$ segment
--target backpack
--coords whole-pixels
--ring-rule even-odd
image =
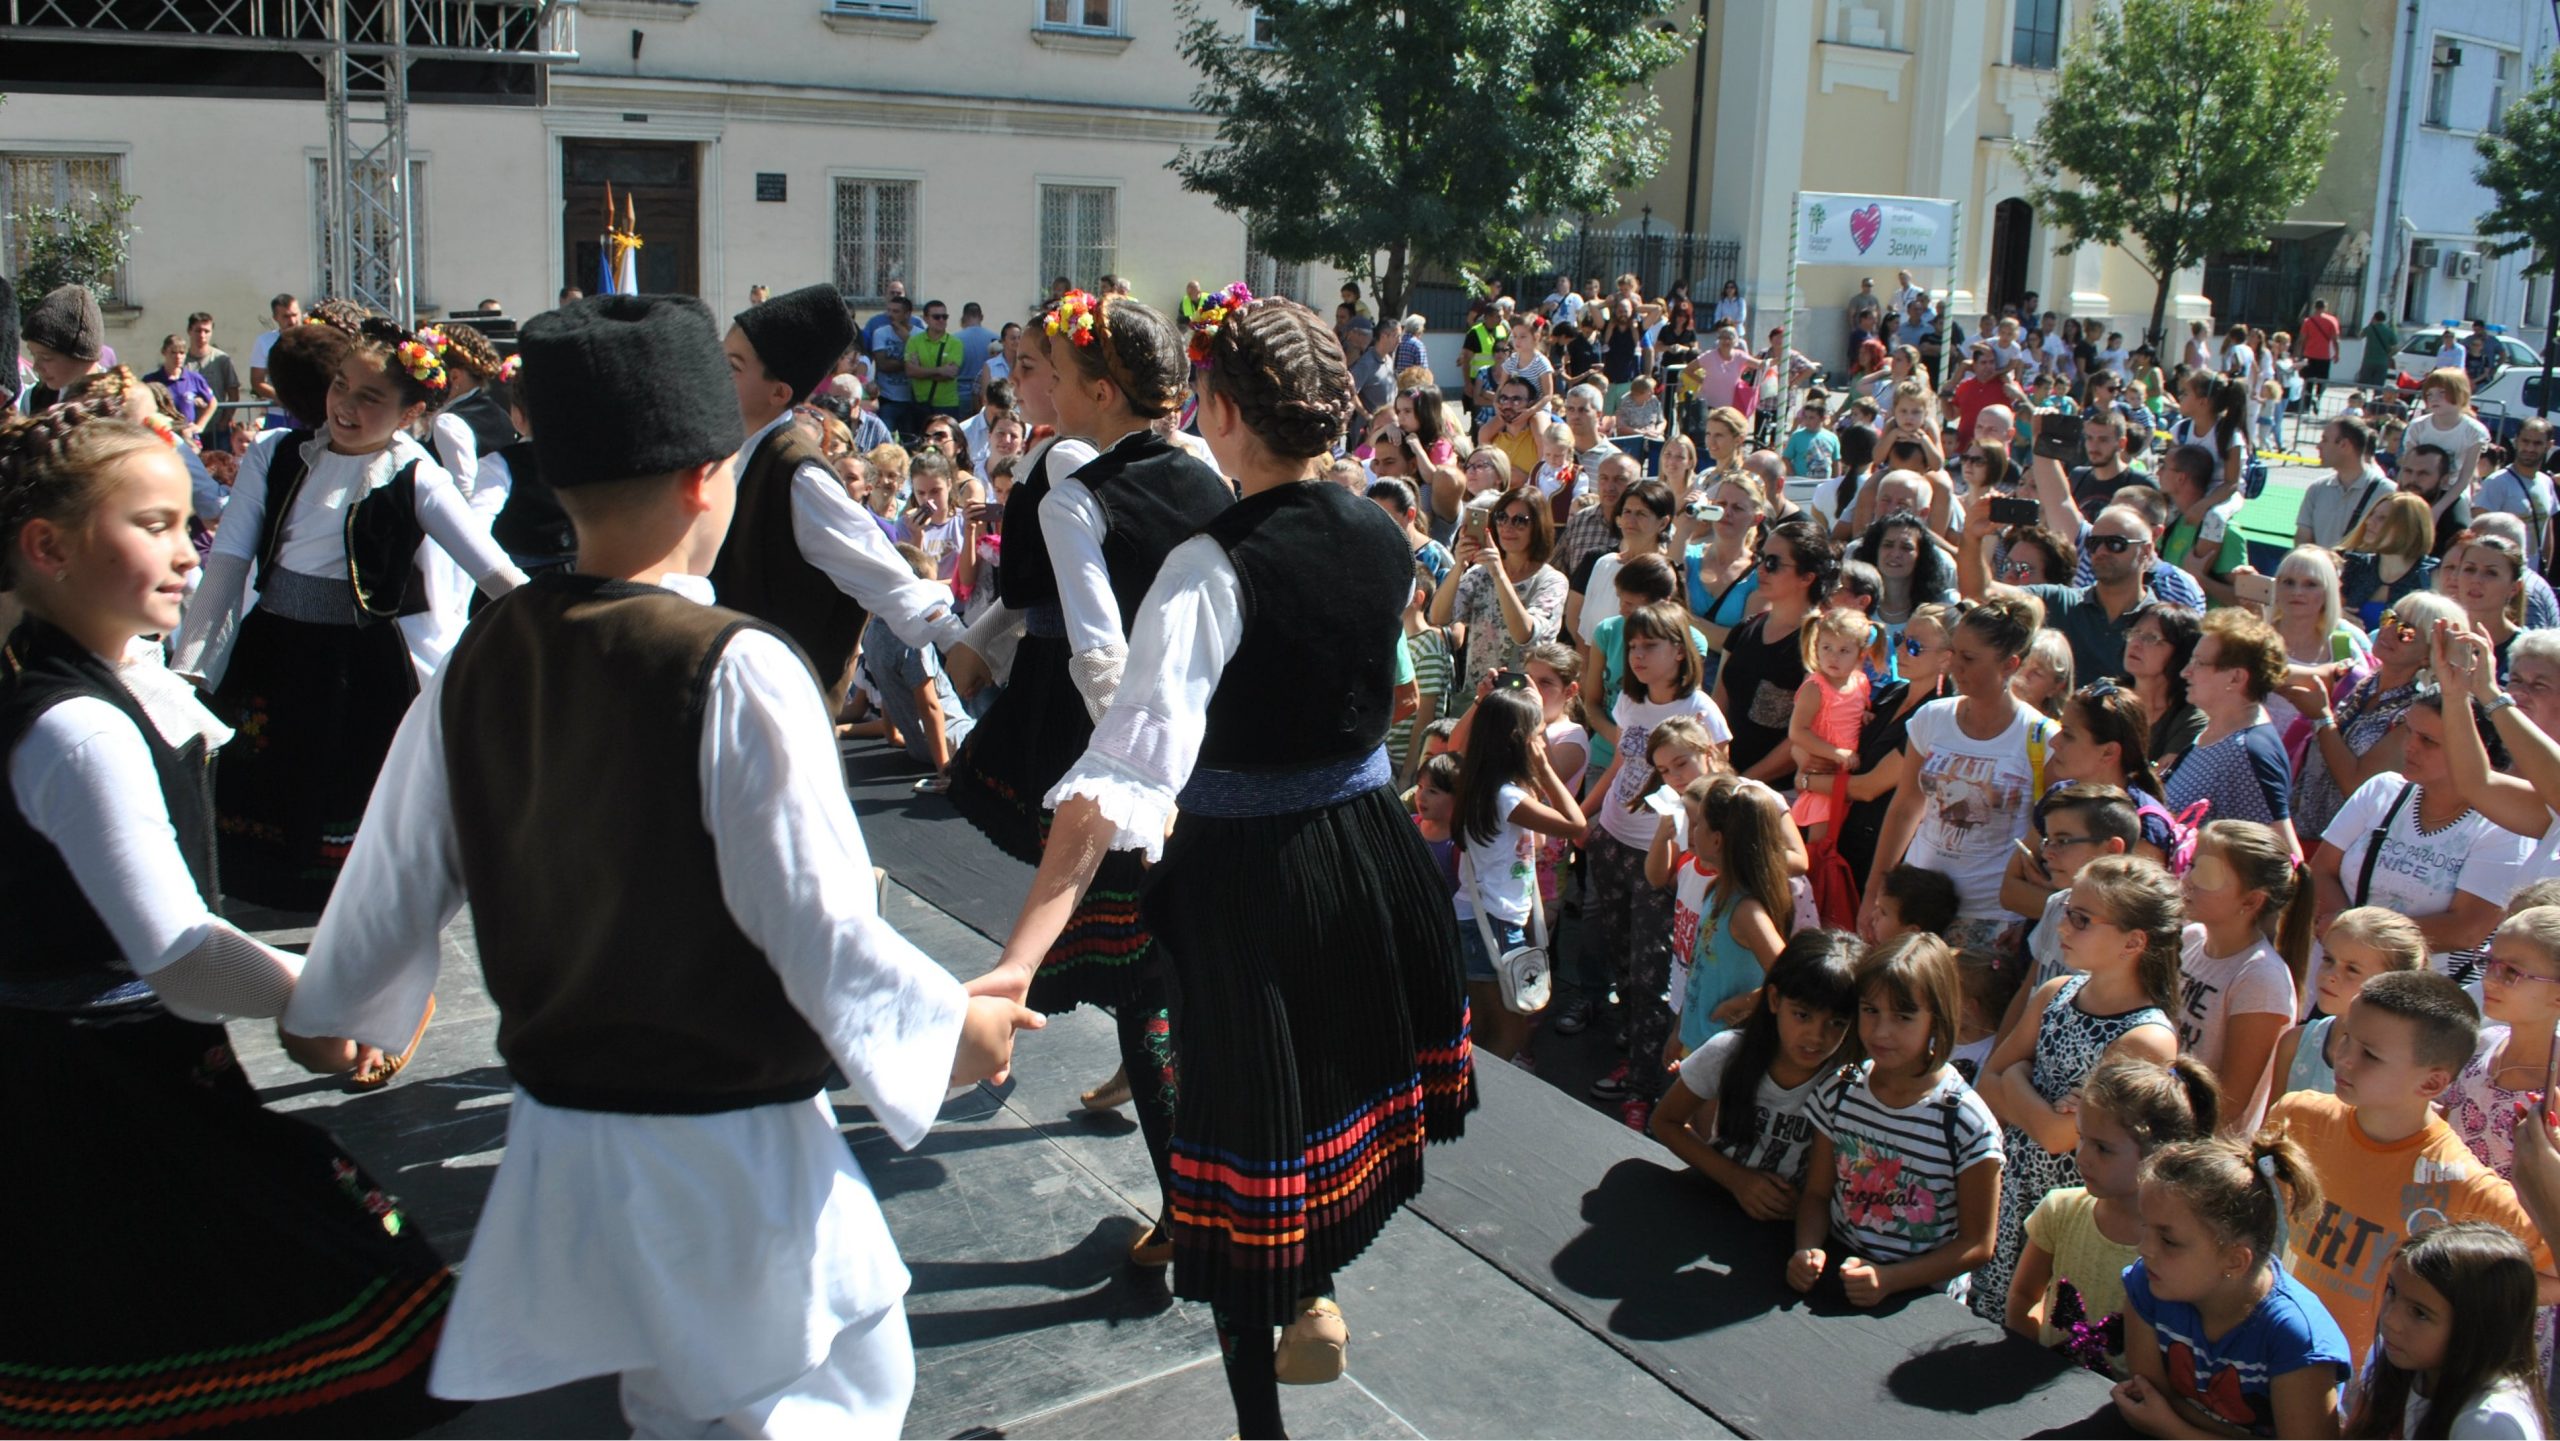
[[[2147,795],[2138,793],[2137,810],[2139,817],[2159,817],[2171,834],[2172,842],[2164,860],[2172,875],[2183,876],[2190,869],[2201,829],[2211,810],[2211,798],[2199,798],[2182,811],[2174,813]]]

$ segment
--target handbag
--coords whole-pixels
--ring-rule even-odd
[[[1470,857],[1462,859],[1461,868],[1479,932],[1487,953],[1495,958],[1494,967],[1505,1007],[1516,1014],[1529,1015],[1543,1011],[1550,1003],[1552,988],[1552,968],[1542,902],[1534,876],[1530,888],[1529,944],[1507,949],[1501,948],[1490,924],[1483,898],[1476,888],[1474,868]]]

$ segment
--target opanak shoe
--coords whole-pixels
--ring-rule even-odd
[[[1341,1377],[1345,1371],[1348,1331],[1339,1307],[1330,1298],[1316,1297],[1303,1302],[1295,1320],[1281,1333],[1274,1359],[1275,1380],[1285,1385],[1315,1385],[1329,1383]]]
[[[1173,1257],[1173,1243],[1169,1230],[1159,1221],[1130,1246],[1129,1259],[1132,1264],[1143,1268],[1160,1269],[1168,1266]]]
[[[1081,1093],[1081,1103],[1086,1109],[1099,1112],[1113,1110],[1129,1104],[1132,1098],[1132,1088],[1124,1065],[1105,1083]]]

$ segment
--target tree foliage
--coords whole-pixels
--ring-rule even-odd
[[[2124,246],[2157,282],[2148,337],[2157,346],[2176,273],[2223,252],[2266,249],[2267,236],[2314,187],[2333,141],[2341,100],[2327,23],[2313,23],[2299,0],[2122,0],[2119,5],[2093,5],[2086,27],[2068,48],[2049,104],[2032,138],[2016,151],[2030,175],[2029,203],[2063,235],[2066,252],[2090,244]]]
[[[2547,61],[2533,89],[2510,106],[2504,116],[2504,134],[2482,134],[2476,144],[2482,162],[2474,176],[2495,198],[2477,224],[2491,254],[2503,256],[2523,252],[2533,257],[2527,273],[2550,273],[2560,266],[2560,56]]]
[[[1258,0],[1272,43],[1257,47],[1246,33],[1244,1],[1180,0],[1182,52],[1202,75],[1194,102],[1220,126],[1215,144],[1184,150],[1173,163],[1185,186],[1246,219],[1258,249],[1285,260],[1323,260],[1376,284],[1382,311],[1400,308],[1414,268],[1427,264],[1457,271],[1539,268],[1560,217],[1614,209],[1617,195],[1659,167],[1666,149],[1648,79],[1687,51],[1694,33],[1666,20],[1684,0]]]
[[[107,194],[92,194],[85,205],[22,207],[11,216],[11,227],[24,238],[27,259],[16,281],[20,320],[51,291],[67,284],[83,284],[103,305],[113,301],[115,276],[127,261],[132,230],[126,221],[137,200],[117,190]]]

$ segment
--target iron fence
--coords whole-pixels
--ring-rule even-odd
[[[1501,276],[1505,293],[1532,307],[1551,291],[1558,274],[1580,288],[1597,277],[1605,294],[1619,275],[1634,274],[1645,297],[1660,298],[1676,283],[1685,282],[1701,315],[1710,309],[1725,280],[1740,280],[1742,247],[1737,240],[1684,232],[1654,231],[1641,226],[1635,232],[1578,228],[1546,246],[1546,267],[1535,273]],[[1464,285],[1451,275],[1425,270],[1409,288],[1405,309],[1423,316],[1434,332],[1463,327],[1472,297]]]

